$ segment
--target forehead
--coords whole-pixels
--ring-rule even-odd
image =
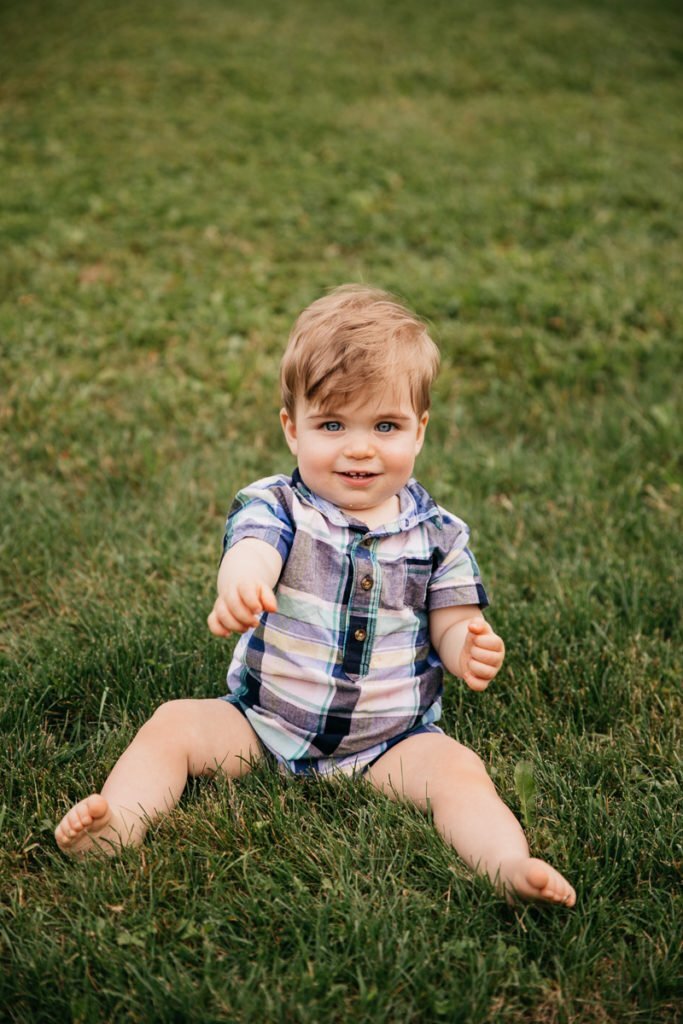
[[[407,417],[416,415],[408,386],[403,382],[395,382],[385,386],[364,390],[358,395],[351,397],[344,395],[337,397],[333,395],[324,404],[302,401],[302,411],[309,415],[327,415],[331,413],[349,415],[362,415],[377,416],[393,414]]]

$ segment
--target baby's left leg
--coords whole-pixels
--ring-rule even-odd
[[[399,743],[379,758],[365,776],[371,784],[392,798],[414,803],[422,810],[431,809],[436,827],[470,867],[486,875],[509,896],[573,906],[576,899],[574,890],[562,875],[544,861],[532,858],[520,824],[498,795],[482,761],[475,753],[444,734],[422,732]]]

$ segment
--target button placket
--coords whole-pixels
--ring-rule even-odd
[[[373,633],[372,610],[375,604],[372,591],[375,586],[377,566],[370,549],[374,543],[374,539],[364,536],[357,544],[352,553],[354,583],[348,609],[346,641],[343,668],[348,675],[357,677],[366,673],[369,664]]]

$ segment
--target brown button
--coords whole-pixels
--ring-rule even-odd
[[[355,631],[354,635],[356,640],[360,642],[364,641],[367,635],[366,630],[360,628]]]
[[[361,581],[360,586],[364,591],[368,591],[372,588],[373,584],[373,579],[369,576],[365,576]]]
[[[373,538],[371,537],[365,537],[361,542],[364,547],[371,547],[373,543]]]

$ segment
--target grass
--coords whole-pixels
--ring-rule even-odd
[[[681,18],[674,3],[507,3],[309,2],[220,3],[28,2],[3,6],[0,169],[3,243],[0,264],[2,572],[0,947],[0,1017],[12,1021],[561,1022],[670,1024],[680,1018],[680,590],[676,568],[680,555],[681,169]],[[116,863],[72,864],[55,853],[50,833],[67,802],[98,785],[141,723],[164,698],[221,694],[229,649],[206,635],[224,512],[240,484],[290,465],[277,423],[277,363],[290,322],[307,301],[345,280],[365,280],[396,291],[431,322],[445,357],[419,477],[441,502],[474,525],[474,547],[493,596],[492,619],[509,644],[505,674],[485,696],[448,684],[444,724],[485,759],[504,797],[527,822],[531,842],[574,880],[580,899],[572,914],[510,909],[453,859],[422,818],[348,782],[281,781],[264,765],[241,784],[193,785],[177,812]]]

